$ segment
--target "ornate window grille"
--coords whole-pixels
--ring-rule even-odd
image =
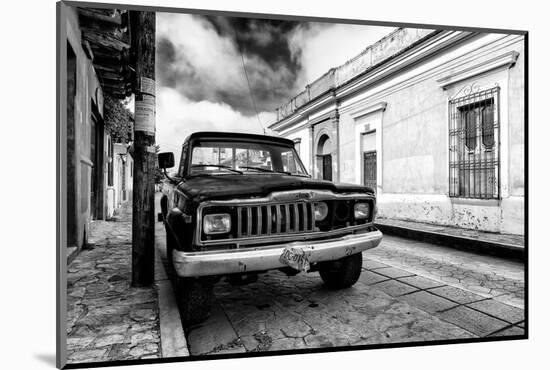
[[[494,88],[469,94],[449,101],[449,118],[450,122],[449,137],[450,162],[449,167],[449,197],[488,199],[500,199],[500,155],[499,86]]]

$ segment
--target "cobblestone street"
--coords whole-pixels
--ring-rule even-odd
[[[153,358],[160,357],[160,340],[157,297],[157,293],[154,287],[136,288],[130,286],[131,278],[131,206],[127,205],[123,208],[119,221],[93,221],[90,238],[93,247],[82,251],[68,267],[67,282],[67,343],[68,363],[76,363],[121,360]]]
[[[386,235],[380,247],[364,253],[363,272],[359,281],[354,287],[339,291],[327,290],[316,272],[289,277],[277,271],[261,275],[257,282],[243,286],[232,286],[224,280],[215,286],[216,301],[211,317],[204,323],[188,329],[188,342],[191,355],[231,353],[387,343],[395,343],[495,336],[522,335],[524,331],[524,285],[522,264],[494,257],[482,256],[434,245]]]

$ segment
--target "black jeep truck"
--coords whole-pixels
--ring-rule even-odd
[[[183,144],[181,159],[176,175],[166,176],[161,201],[161,210],[166,230],[168,264],[176,276],[175,288],[182,319],[188,325],[202,321],[209,316],[213,285],[224,276],[233,284],[242,284],[256,280],[259,273],[278,268],[289,275],[317,271],[327,287],[338,289],[352,286],[360,276],[362,264],[362,251],[378,246],[383,234],[373,226],[376,210],[376,200],[373,190],[361,185],[336,184],[329,181],[312,179],[307,173],[290,140],[278,137],[236,133],[198,132],[189,136]],[[160,153],[158,157],[159,167],[165,170],[174,166],[173,153]]]

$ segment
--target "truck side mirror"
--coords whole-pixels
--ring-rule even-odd
[[[171,152],[166,152],[162,153],[158,153],[158,160],[159,168],[164,169],[166,169],[174,167],[174,154]]]

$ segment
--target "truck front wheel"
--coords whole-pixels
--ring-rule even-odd
[[[208,318],[210,314],[213,295],[213,287],[214,283],[212,279],[206,278],[188,278],[176,277],[175,285],[176,297],[178,304],[183,325],[187,327],[204,321]]]
[[[349,287],[356,283],[361,273],[362,265],[362,253],[357,253],[337,260],[331,261],[321,262],[319,268],[320,275],[326,286],[335,289],[341,289]]]

